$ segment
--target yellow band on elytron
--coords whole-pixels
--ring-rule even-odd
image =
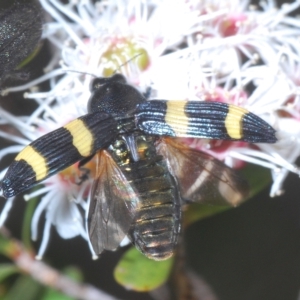
[[[68,130],[72,136],[73,138],[73,144],[81,155],[81,156],[86,157],[92,154],[93,146],[93,140],[94,142],[93,136],[91,132],[86,126],[82,120],[78,119],[77,119],[73,121],[64,126],[64,128]]]
[[[173,100],[175,101],[169,100],[171,101],[167,101],[167,106],[165,118],[165,122],[172,128],[177,136],[180,136],[185,135],[188,130],[189,123],[189,119],[185,112],[185,106],[187,103],[187,101],[179,101]]]
[[[228,112],[225,121],[225,126],[228,134],[231,138],[236,139],[241,139],[243,135],[242,120],[243,116],[249,112],[245,109],[240,107],[229,105],[228,106]]]
[[[25,160],[32,168],[36,175],[36,181],[40,181],[46,177],[48,173],[48,169],[46,159],[40,154],[31,146],[30,145],[26,147],[17,155],[15,159],[16,161]]]

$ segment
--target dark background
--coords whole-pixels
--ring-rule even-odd
[[[299,292],[300,284],[300,208],[299,189],[300,181],[298,177],[290,174],[284,185],[285,192],[283,196],[272,199],[269,198],[269,187],[240,207],[215,216],[196,223],[189,227],[186,233],[186,243],[187,259],[190,267],[197,272],[209,283],[221,300],[296,300]],[[59,238],[54,230],[52,230],[52,238],[44,259],[51,265],[59,269],[71,265],[78,266],[84,273],[85,281],[101,288],[123,299],[151,299],[145,294],[128,292],[116,283],[113,278],[113,269],[120,256],[127,249],[121,249],[116,252],[105,252],[98,261],[93,261],[85,241],[81,239],[63,240]],[[15,236],[20,236],[22,218],[24,214],[25,204],[23,200],[16,201],[7,224]],[[32,109],[32,107],[21,107],[22,100],[18,100],[17,95],[10,95],[10,98],[1,98],[0,102],[2,106],[12,106],[19,107],[22,112]],[[32,65],[43,67],[47,61],[47,44],[45,44],[42,52],[35,60],[34,64],[28,66],[35,78],[39,71],[34,69]],[[0,5],[5,5],[8,1],[0,1]],[[5,141],[0,141],[2,147]]]

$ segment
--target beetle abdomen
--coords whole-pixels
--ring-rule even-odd
[[[163,260],[172,256],[179,235],[181,218],[180,203],[180,197],[175,182],[166,165],[162,157],[158,156],[153,158],[136,162],[129,164],[130,171],[125,172],[127,177],[138,193],[140,198],[140,205],[138,209],[133,223],[130,229],[129,236],[134,245],[144,254],[148,257],[157,260]]]

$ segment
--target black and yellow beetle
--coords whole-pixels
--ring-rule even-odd
[[[96,253],[100,254],[104,249],[111,250],[115,249],[127,234],[134,245],[148,257],[157,260],[166,259],[172,255],[179,235],[181,220],[181,204],[187,201],[197,202],[224,203],[236,205],[242,201],[248,191],[247,183],[233,170],[209,155],[191,148],[178,141],[177,137],[186,137],[237,140],[272,143],[276,141],[274,129],[259,117],[240,107],[218,102],[153,100],[147,101],[142,94],[126,82],[125,78],[118,73],[111,77],[94,79],[92,86],[92,95],[88,103],[88,113],[64,126],[37,139],[19,153],[9,168],[2,182],[3,193],[6,198],[11,197],[31,187],[48,177],[79,161],[86,161],[88,157],[96,156],[97,162],[96,176],[91,189],[91,193],[88,224],[91,242]]]

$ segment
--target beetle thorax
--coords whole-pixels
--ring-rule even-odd
[[[102,111],[111,115],[123,117],[132,115],[136,108],[137,104],[145,101],[145,99],[141,93],[133,87],[129,85],[125,82],[121,82],[118,80],[114,80],[114,76],[109,78],[98,78],[94,80],[92,88],[92,95],[89,101],[88,106],[88,111],[91,112]]]

